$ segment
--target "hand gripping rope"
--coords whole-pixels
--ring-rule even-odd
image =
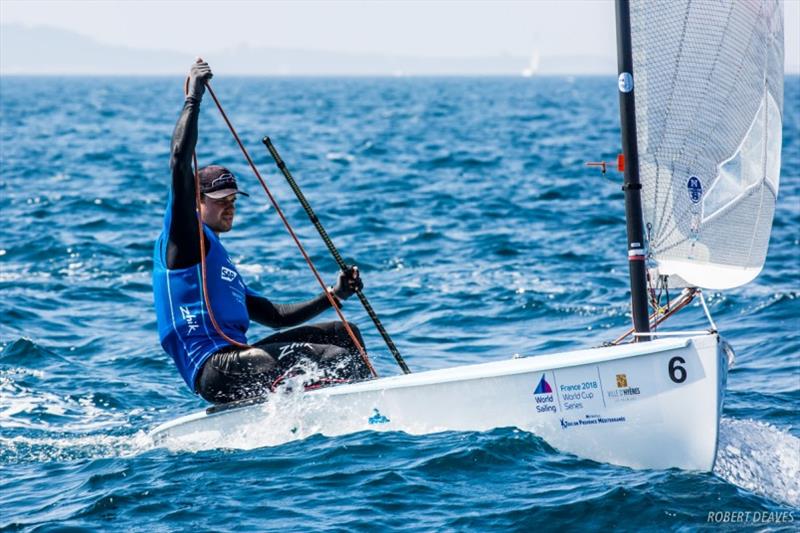
[[[359,341],[344,316],[334,297],[329,290],[292,228],[248,153],[208,81],[206,87],[240,149],[278,215],[306,261],[315,277],[322,288],[329,302],[337,314],[353,343],[357,348],[364,362],[374,377],[379,377],[364,348]],[[198,222],[200,229],[201,269],[203,280],[203,290],[210,319],[217,332],[227,341],[239,347],[248,347],[231,339],[222,332],[214,318],[206,288],[206,278],[205,249],[203,235],[202,220],[200,214],[200,192],[199,173],[195,155],[194,159],[195,169],[195,182]]]

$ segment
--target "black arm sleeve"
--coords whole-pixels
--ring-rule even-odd
[[[192,157],[198,137],[198,119],[200,107],[200,100],[189,96],[185,102],[183,110],[177,123],[172,137],[170,166],[172,175],[172,208],[166,255],[167,268],[172,269],[186,268],[200,262],[200,256],[198,237],[198,223],[195,208],[196,204],[194,174],[192,166]]]
[[[246,298],[247,309],[251,319],[263,325],[274,328],[292,327],[300,324],[314,317],[331,306],[324,292],[318,296],[308,301],[294,304],[275,304],[262,297],[248,294]]]

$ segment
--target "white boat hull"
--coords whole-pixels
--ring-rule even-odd
[[[150,435],[156,445],[182,449],[249,448],[279,444],[320,433],[330,437],[364,430],[397,431],[419,434],[447,431],[482,431],[500,427],[514,427],[534,433],[559,450],[598,461],[638,468],[712,470],[716,453],[719,420],[727,375],[727,361],[716,333],[509,360],[397,376],[294,394],[274,394],[265,403],[190,415],[159,426]]]

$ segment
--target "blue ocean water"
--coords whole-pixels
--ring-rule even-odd
[[[143,445],[145,432],[160,423],[206,407],[185,386],[158,343],[150,283],[152,243],[160,229],[168,183],[168,142],[182,103],[182,79],[0,77],[0,205],[3,223],[0,251],[0,530],[265,530],[546,530],[558,528],[705,529],[709,512],[739,511],[800,520],[800,300],[800,77],[786,78],[781,192],[764,273],[746,287],[708,295],[712,314],[739,357],[729,376],[717,464],[713,473],[631,470],[565,455],[534,435],[507,427],[483,433],[450,432],[424,436],[367,432],[333,438],[318,436],[277,446],[248,450],[170,451]],[[585,168],[585,161],[614,158],[620,146],[615,78],[458,78],[332,79],[226,78],[218,74],[213,86],[315,263],[333,281],[336,267],[259,141],[269,134],[344,256],[360,265],[369,299],[413,370],[431,369],[598,345],[629,326],[624,215],[619,175]],[[235,230],[225,237],[226,246],[250,285],[277,301],[294,301],[316,294],[315,282],[253,178],[211,102],[205,98],[198,154],[201,164],[220,163],[235,171],[254,196],[240,203]],[[347,304],[345,314],[361,327],[379,373],[389,375],[398,371],[358,304]],[[703,312],[695,305],[674,318],[674,327],[704,327]],[[766,525],[792,530],[796,521]],[[254,339],[269,332],[254,325]]]

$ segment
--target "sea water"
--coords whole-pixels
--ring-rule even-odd
[[[150,282],[152,244],[160,230],[170,176],[168,166],[170,136],[182,104],[181,78],[112,78],[4,77],[0,79],[0,206],[3,224],[0,255],[0,529],[42,531],[61,529],[287,531],[402,529],[406,530],[699,529],[724,524],[793,529],[800,520],[800,437],[797,406],[800,399],[800,256],[800,78],[786,79],[781,187],[767,262],[762,275],[744,288],[707,294],[711,313],[738,355],[729,376],[716,466],[713,473],[635,470],[593,462],[560,452],[536,436],[510,427],[479,433],[448,432],[424,436],[367,432],[332,438],[320,436],[250,450],[153,448],[143,435],[158,424],[207,406],[187,389],[158,343]],[[360,266],[367,295],[410,367],[417,371],[595,346],[629,328],[626,240],[620,174],[585,167],[587,161],[614,160],[620,145],[616,81],[613,77],[473,78],[228,78],[219,72],[213,87],[303,243],[329,283],[335,280],[336,267],[259,140],[269,134],[344,257]],[[252,197],[240,200],[235,227],[223,240],[249,286],[278,302],[297,301],[317,294],[318,288],[207,96],[200,123],[199,161],[229,166]],[[356,300],[344,306],[347,317],[359,325],[381,376],[399,371]],[[702,310],[695,304],[670,321],[673,328],[705,328]],[[267,328],[252,326],[251,339],[271,333]]]

